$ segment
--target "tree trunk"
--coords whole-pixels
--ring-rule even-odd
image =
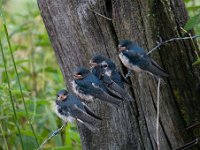
[[[70,82],[72,78],[73,69],[77,66],[88,66],[88,62],[92,54],[97,52],[108,56],[114,60],[123,73],[127,72],[120,62],[116,54],[116,46],[121,39],[130,39],[137,42],[146,49],[151,49],[155,44],[159,35],[164,39],[169,39],[173,37],[184,36],[182,28],[187,20],[188,16],[184,4],[182,0],[149,0],[151,1],[139,0],[75,0],[66,1],[58,0],[38,0],[38,4],[47,30],[59,64],[68,87],[70,87]],[[161,84],[159,133],[160,149],[165,150],[174,149],[193,139],[194,139],[193,130],[186,130],[187,126],[198,121],[200,117],[199,74],[199,69],[191,65],[195,60],[194,49],[191,40],[186,41],[175,42],[162,47],[159,51],[155,52],[151,55],[169,74],[169,79],[164,79],[165,83]],[[140,76],[135,75],[130,78],[131,86],[127,87],[130,92],[136,100],[134,103],[124,102],[122,108],[117,109],[97,100],[90,105],[98,115],[102,117],[103,121],[101,127],[100,132],[96,134],[92,133],[82,125],[78,124],[80,134],[83,148],[89,150],[105,149],[116,150],[144,149],[148,150],[157,149],[156,144],[156,109],[157,82],[150,76],[146,74]],[[108,17],[108,19],[100,15]]]

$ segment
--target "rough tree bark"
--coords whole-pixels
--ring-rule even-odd
[[[121,65],[116,55],[116,45],[120,39],[130,39],[137,42],[146,49],[151,49],[155,45],[158,35],[165,39],[169,39],[173,37],[185,36],[182,28],[187,21],[188,17],[184,4],[182,0],[151,0],[147,1],[143,0],[80,0],[70,0],[66,1],[58,0],[38,0],[38,4],[47,30],[59,64],[68,87],[70,87],[70,81],[72,78],[73,69],[77,66],[88,66],[88,61],[93,53],[97,52],[108,56],[113,59],[124,74],[127,70]],[[191,41],[181,41],[172,43],[162,47],[162,49],[150,55],[165,69],[166,69],[170,76],[161,87],[160,111],[160,146],[162,150],[167,150],[174,149],[193,139],[194,135],[192,130],[186,130],[187,126],[199,120],[200,114],[199,77],[199,69],[191,65],[195,60],[194,48]],[[99,134],[93,134],[83,126],[78,124],[81,137],[83,148],[88,150],[105,149],[119,150],[142,149],[151,150],[156,148],[156,103],[156,92],[157,82],[150,76],[145,74],[140,77],[136,75],[129,78],[132,85],[128,88],[136,100],[134,103],[124,103],[123,108],[117,109],[106,104],[98,101],[90,105],[98,115],[102,116],[103,122]],[[99,13],[113,20],[106,19],[96,13]]]

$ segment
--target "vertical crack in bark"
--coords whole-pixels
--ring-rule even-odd
[[[144,32],[143,30],[144,34],[145,40],[146,49],[148,49],[148,43],[146,31],[145,25],[145,21],[144,21],[143,17],[142,13],[143,15],[142,10],[143,10],[141,6],[141,2],[138,0],[137,1],[139,9],[139,12],[141,20],[141,24],[143,27]]]
[[[103,32],[100,25],[97,17],[99,17],[93,12],[94,17],[100,31],[101,37],[102,35],[104,45],[106,50],[107,55],[110,57],[109,53],[108,52],[106,41],[104,37]],[[90,3],[89,4],[89,5],[92,9],[92,4]]]
[[[53,27],[53,31],[56,36],[57,37],[58,37],[58,34],[57,33],[55,24],[53,23],[53,19],[50,12],[48,5],[46,0],[44,1],[47,9],[47,14],[48,12],[50,19],[48,20],[52,22],[51,23]],[[61,52],[62,54],[62,51],[60,51],[60,53],[55,53],[57,56],[58,63],[59,62],[62,64],[64,64],[63,60],[60,54]],[[63,50],[62,44],[61,43],[58,38],[57,39],[57,41],[59,45],[60,49]],[[65,75],[64,72],[64,68],[61,67],[65,65],[60,65],[60,67],[64,75]],[[52,41],[53,39],[52,40],[51,35],[49,35],[49,36],[51,40]],[[54,42],[50,42],[52,43],[52,46]],[[39,2],[38,5],[40,8]],[[66,67],[68,68],[71,66]],[[42,10],[41,7],[40,10]],[[45,21],[45,20],[43,17],[44,21]],[[54,48],[55,50],[55,47]]]

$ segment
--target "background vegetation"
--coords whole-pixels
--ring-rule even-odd
[[[40,15],[36,0],[5,0],[1,2],[0,13],[1,14],[0,21],[0,37],[2,45],[2,49],[0,53],[0,144],[0,149],[36,149],[40,143],[48,137],[52,132],[54,130],[61,126],[62,122],[57,117],[52,110],[52,104],[54,103],[56,92],[61,89],[66,87],[53,51]],[[62,133],[62,134],[55,137],[45,145],[45,149],[69,149],[67,150],[81,149],[80,138],[75,124],[69,124]],[[194,28],[196,34],[200,34],[200,0],[185,0],[187,8],[191,17],[184,29],[187,30]],[[8,36],[5,35],[8,29]],[[6,72],[5,67],[7,67],[7,75]]]

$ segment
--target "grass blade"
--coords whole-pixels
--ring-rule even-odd
[[[6,149],[9,150],[7,142],[5,136],[4,131],[2,127],[2,126],[0,121],[0,128],[3,138],[5,145]]]
[[[22,148],[24,150],[24,146],[22,138],[20,129],[19,124],[17,117],[16,110],[14,104],[14,102],[11,90],[10,82],[7,69],[5,57],[3,50],[3,48],[2,43],[0,38],[0,47],[2,55],[4,66],[6,76],[7,80],[8,87],[9,93],[10,98],[13,111],[14,115],[15,122],[19,135]]]
[[[30,120],[28,111],[25,101],[24,96],[22,90],[21,82],[20,81],[19,76],[16,65],[12,50],[11,44],[9,39],[7,27],[5,23],[3,25],[6,36],[6,37],[8,44],[12,60],[14,67],[15,73],[16,71],[17,79],[18,83],[22,99],[26,114],[27,118],[29,124],[33,134],[35,138],[35,140],[37,144],[38,147],[39,145],[34,129],[31,121]]]

